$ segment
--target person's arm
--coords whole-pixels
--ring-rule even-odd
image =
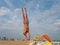
[[[23,21],[25,21],[24,11],[22,7],[22,11]]]

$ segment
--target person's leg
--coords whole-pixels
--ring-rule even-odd
[[[50,42],[52,41],[50,37],[46,34],[43,34],[40,38],[40,39],[42,42],[44,37],[46,39]]]
[[[27,21],[29,21],[28,18],[28,16],[26,8],[24,8],[25,10],[26,17]]]
[[[22,7],[22,10],[23,22],[25,21],[24,11]]]
[[[45,39],[46,38],[50,43],[52,41],[50,37],[46,34],[43,35]]]
[[[41,35],[39,40],[42,41],[43,41],[43,35],[42,37]]]

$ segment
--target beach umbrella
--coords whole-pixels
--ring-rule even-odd
[[[50,42],[44,42],[44,44],[42,45],[54,45]]]

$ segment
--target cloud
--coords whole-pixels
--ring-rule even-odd
[[[11,0],[4,0],[6,4],[7,4],[9,8],[13,9],[14,7],[14,5],[9,1]]]
[[[15,28],[18,28],[18,27],[22,26],[22,19],[21,19],[21,9],[18,8],[14,10],[12,10],[4,7],[0,9],[0,16],[1,18],[0,19],[1,26],[0,27],[1,27],[0,29],[5,29],[5,28],[8,29],[8,28],[13,30],[13,27],[16,30]],[[7,15],[8,17],[6,17]],[[5,18],[6,17],[6,18]]]
[[[2,16],[8,14],[10,11],[8,8],[2,7],[0,9],[0,16]]]
[[[53,24],[60,25],[60,20],[55,20],[57,21]]]

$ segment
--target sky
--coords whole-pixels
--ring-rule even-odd
[[[53,40],[60,40],[60,34],[59,36],[60,32],[60,0],[0,0],[0,37],[15,38],[24,38],[23,31],[24,27],[22,19],[22,13],[21,9],[25,7],[27,8],[27,11],[29,19],[29,28],[30,26],[29,30],[30,28],[31,37],[36,36],[34,35],[39,35],[40,36],[44,34],[45,34],[49,35],[52,39]]]

